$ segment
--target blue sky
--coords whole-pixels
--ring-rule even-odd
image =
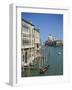
[[[63,15],[61,14],[45,14],[41,13],[43,14],[37,13],[26,13],[22,12],[21,14],[22,18],[26,19],[24,20],[32,21],[32,23],[40,28],[40,32],[41,38],[43,41],[43,42],[47,40],[49,35],[50,34],[60,40],[63,40]]]

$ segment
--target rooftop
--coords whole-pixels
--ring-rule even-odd
[[[33,23],[22,18],[22,22],[23,21],[33,26],[34,26],[34,30],[38,31],[38,33],[40,29],[33,24],[31,24]]]

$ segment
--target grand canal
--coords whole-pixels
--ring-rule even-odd
[[[46,54],[46,61],[40,62],[38,61],[40,60],[37,60],[33,62],[34,64],[34,66],[32,66],[36,69],[25,68],[23,74],[22,72],[22,77],[26,77],[35,76],[45,76],[58,75],[63,75],[63,47],[59,47],[47,46],[48,47],[43,47],[42,50],[42,54],[43,52],[45,56]],[[39,72],[39,67],[41,66],[45,65],[43,66],[48,65],[49,65],[49,66],[46,72],[42,73]]]

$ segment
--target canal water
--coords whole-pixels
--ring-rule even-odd
[[[50,46],[44,47],[45,46],[41,47],[44,48],[42,50],[43,52],[46,56],[46,62],[44,62],[44,65],[49,65],[48,70],[44,73],[40,74],[39,72],[39,62],[37,59],[34,63],[34,67],[36,68],[36,70],[34,69],[35,70],[25,69],[23,75],[21,76],[25,77],[36,76],[45,76],[58,75],[63,75],[63,47],[54,47]],[[41,62],[40,64],[42,64]],[[38,69],[37,69],[37,68],[38,68]]]
[[[45,50],[48,55],[48,64],[51,66],[47,69],[49,70],[44,74],[47,75],[63,75],[63,47],[46,47]]]

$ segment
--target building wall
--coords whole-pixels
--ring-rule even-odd
[[[29,65],[31,62],[32,64],[32,62],[35,58],[37,55],[37,49],[38,49],[40,48],[36,46],[39,44],[40,44],[40,34],[36,29],[35,31],[35,27],[29,23],[26,22],[22,20],[22,24],[21,33],[21,56],[22,60],[21,58],[22,62],[22,65]]]

